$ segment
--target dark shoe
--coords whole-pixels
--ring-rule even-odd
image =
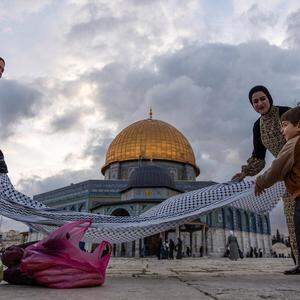
[[[300,267],[299,265],[291,269],[284,272],[285,275],[293,275],[300,274]]]

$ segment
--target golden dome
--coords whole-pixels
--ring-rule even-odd
[[[142,159],[155,160],[166,160],[188,164],[194,167],[197,176],[199,175],[200,171],[195,162],[195,158],[193,150],[190,144],[183,134],[174,127],[167,123],[162,121],[150,118],[133,123],[121,131],[112,142],[109,147],[106,156],[106,161],[101,170],[103,174],[109,165],[115,162],[119,162]]]

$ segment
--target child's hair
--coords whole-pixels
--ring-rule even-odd
[[[0,60],[4,62],[5,64],[5,60],[1,57],[0,56]]]
[[[290,122],[291,123],[295,126],[297,126],[299,124],[300,120],[300,106],[298,106],[296,107],[291,109],[285,112],[281,117],[281,122],[286,121]]]

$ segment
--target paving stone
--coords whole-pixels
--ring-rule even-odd
[[[1,283],[0,288],[0,299],[13,299],[32,300],[49,299],[53,300],[76,299],[119,299],[123,300],[132,299],[142,300],[155,299],[175,300],[180,299],[279,299],[300,299],[300,275],[290,276],[283,275],[283,271],[292,267],[292,261],[288,259],[246,259],[235,262],[227,259],[216,259],[202,258],[175,260],[171,261],[154,259],[112,258],[108,270],[105,284],[101,287],[65,290],[57,290],[38,287],[16,286]]]

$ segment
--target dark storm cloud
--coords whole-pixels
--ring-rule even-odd
[[[67,170],[63,170],[57,174],[46,178],[41,178],[38,176],[34,176],[22,179],[18,181],[17,186],[20,191],[29,196],[31,196],[49,191],[67,186],[73,183],[77,183],[86,180],[93,179],[97,179],[100,177],[100,173],[95,170],[86,169],[86,170],[75,171]]]
[[[25,119],[34,117],[38,114],[38,109],[42,103],[42,95],[39,91],[35,89],[18,82],[14,80],[0,80],[0,116],[1,132],[0,134],[2,138],[6,138],[13,134],[15,126]]]
[[[81,114],[80,110],[78,109],[79,110],[74,110],[66,113],[60,116],[56,117],[51,121],[50,126],[51,129],[50,129],[52,133],[56,133],[60,131],[66,131],[71,129],[80,122]]]
[[[104,109],[107,121],[117,121],[120,130],[134,121],[147,117],[147,111],[151,105],[154,111],[154,117],[169,122],[182,131],[192,144],[200,166],[206,160],[207,169],[202,168],[204,177],[208,175],[218,178],[228,179],[232,172],[239,170],[240,166],[252,152],[252,144],[251,139],[253,122],[258,118],[248,101],[248,91],[253,85],[262,84],[268,86],[277,105],[294,105],[300,91],[294,77],[300,75],[300,54],[292,50],[285,50],[271,45],[264,41],[259,41],[241,44],[236,46],[223,44],[189,45],[177,51],[158,56],[146,67],[138,68],[123,64],[109,64],[104,68],[88,74],[85,78],[93,82],[99,88],[94,103]]]
[[[141,63],[143,60],[148,58],[151,53],[166,43],[165,36],[168,31],[172,34],[173,25],[170,25],[171,21],[166,15],[160,2],[156,1],[136,1],[138,4],[133,1],[122,1],[122,5],[112,2],[105,4],[96,2],[86,4],[77,12],[84,17],[80,18],[75,18],[75,22],[71,24],[65,36],[66,47],[70,47],[72,52],[88,60],[92,57],[97,57],[100,62],[106,61],[113,62],[125,61],[128,62],[132,61]],[[84,45],[84,51],[82,51],[82,45]]]
[[[72,27],[67,37],[71,39],[85,39],[89,38],[94,39],[97,34],[110,32],[116,30],[120,30],[124,26],[128,25],[132,20],[132,19],[128,17],[120,18],[122,17],[106,16],[101,17],[96,17],[98,18],[92,17],[87,21],[76,24]]]
[[[159,2],[159,0],[127,0],[128,3],[135,5],[147,6],[152,5],[155,3]]]
[[[91,134],[91,136],[89,140],[86,145],[85,149],[83,153],[83,157],[91,157],[93,162],[92,168],[97,169],[100,175],[100,170],[102,166],[103,166],[105,162],[105,158],[107,150],[114,137],[113,133],[109,130],[94,130]]]
[[[287,19],[287,38],[285,42],[291,47],[294,48],[299,48],[300,46],[300,10],[297,11],[289,15]]]
[[[245,136],[245,130],[249,128],[249,124],[255,116],[247,98],[249,89],[254,85],[259,83],[267,85],[271,90],[275,99],[284,99],[284,103],[294,98],[297,92],[297,86],[291,82],[292,76],[300,73],[300,57],[298,53],[280,49],[263,42],[253,42],[234,46],[219,44],[213,44],[202,46],[187,47],[176,53],[158,58],[156,63],[161,77],[167,79],[156,92],[153,88],[147,100],[154,102],[154,106],[158,106],[158,112],[162,107],[162,111],[172,115],[174,121],[178,120],[181,125],[192,133],[193,138],[213,139],[218,136],[221,138],[234,130],[235,134],[232,138]],[[187,115],[191,117],[192,122],[184,122]],[[176,114],[176,108],[181,107],[180,114]],[[205,128],[209,124],[210,131],[200,129]],[[243,120],[239,119],[242,114]]]
[[[130,39],[131,41],[139,40],[141,37],[136,30],[138,17],[136,14],[131,14],[125,9],[116,11],[109,5],[98,5],[95,3],[89,3],[80,8],[80,14],[85,13],[87,16],[84,21],[79,21],[72,24],[69,31],[66,35],[66,41],[80,45],[84,42],[88,43],[88,48],[92,48],[112,52],[120,50],[128,44],[126,39]],[[117,47],[110,47],[113,45],[117,45]]]
[[[151,70],[146,68],[142,69],[133,67],[132,69],[127,65],[113,63],[108,65],[101,70],[97,70],[87,75],[85,79],[97,84],[98,88],[98,92],[96,95],[95,100],[96,104],[100,105],[105,111],[108,120],[113,121],[117,121],[125,124],[127,120],[132,118],[132,114],[136,112],[140,106],[144,106],[145,94],[160,82],[161,78]]]
[[[263,11],[260,9],[258,4],[253,4],[246,12],[241,15],[241,17],[244,21],[246,18],[253,28],[260,28],[264,29],[267,27],[271,27],[275,26],[279,18],[280,17],[278,13],[275,13],[271,11]]]

